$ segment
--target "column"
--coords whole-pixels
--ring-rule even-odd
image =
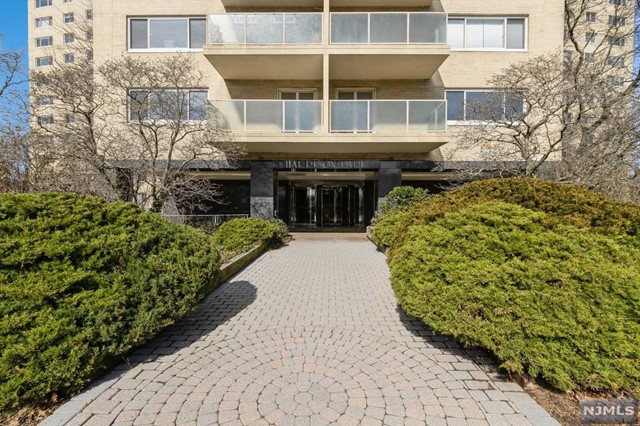
[[[324,0],[323,11],[323,60],[323,118],[322,133],[329,134],[330,112],[330,58],[327,52],[330,45],[330,40],[329,36],[330,32],[330,0]]]
[[[402,170],[401,166],[398,162],[386,161],[381,161],[378,176],[378,208],[384,200],[387,194],[393,190],[394,188],[402,185]]]
[[[252,217],[267,218],[272,218],[274,215],[274,167],[272,162],[259,162],[255,161],[251,163],[250,174],[250,208]]]

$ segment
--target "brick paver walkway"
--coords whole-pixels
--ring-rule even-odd
[[[362,235],[331,235],[301,234],[287,247],[269,252],[215,292],[192,314],[140,349],[124,364],[56,411],[44,424],[81,425],[204,424],[359,425],[459,425],[548,425],[557,424],[520,386],[501,377],[489,359],[479,352],[465,351],[446,337],[438,336],[399,310],[390,287],[385,257]]]

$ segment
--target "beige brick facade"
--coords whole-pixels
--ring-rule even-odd
[[[561,51],[563,42],[563,0],[542,0],[533,4],[523,1],[435,0],[427,7],[409,7],[392,6],[387,8],[331,7],[331,1],[326,1],[324,7],[318,2],[317,6],[303,8],[277,7],[277,0],[272,7],[225,7],[226,0],[151,0],[144,2],[132,2],[128,0],[95,1],[75,0],[65,4],[62,0],[53,0],[53,5],[36,8],[36,0],[29,0],[30,66],[35,67],[37,57],[52,56],[61,61],[66,49],[73,47],[63,44],[63,34],[68,31],[78,31],[80,26],[93,26],[93,57],[98,64],[111,58],[123,55],[163,55],[168,53],[151,51],[139,53],[128,52],[128,19],[132,17],[204,17],[212,14],[239,11],[329,12],[396,11],[417,11],[444,12],[450,17],[522,17],[527,19],[527,49],[523,51],[450,51],[447,58],[433,74],[424,79],[338,80],[325,76],[324,80],[224,79],[204,54],[198,51],[193,51],[204,77],[204,83],[208,87],[210,100],[240,99],[277,99],[279,89],[314,89],[318,100],[336,98],[336,90],[340,88],[366,88],[375,90],[377,99],[444,99],[445,89],[463,88],[468,89],[487,87],[487,78],[507,66],[543,53]],[[36,47],[36,38],[53,35],[53,47]],[[53,17],[53,26],[36,28],[36,18],[48,16]],[[331,52],[324,44],[316,48],[319,53],[334,66],[333,59],[326,59]],[[429,145],[421,155],[413,151],[408,157],[423,158],[438,145]],[[77,23],[64,23],[64,13],[75,12]],[[384,67],[406,66],[390,57]],[[83,20],[87,10],[92,10],[93,21]],[[455,136],[449,139],[449,146],[455,145]],[[359,154],[370,154],[370,152],[354,152],[354,159]],[[431,157],[438,157],[438,152],[432,152]],[[448,129],[455,135],[455,128]],[[331,56],[337,61],[343,58]],[[403,148],[399,146],[399,158]],[[379,51],[384,56],[387,51]]]
[[[194,56],[211,104],[219,110],[222,122],[237,141],[246,145],[248,155],[236,174],[226,169],[209,176],[224,176],[225,184],[234,179],[239,204],[232,209],[236,213],[279,217],[292,226],[327,226],[326,218],[333,219],[331,226],[361,227],[369,223],[380,201],[395,187],[405,182],[433,189],[450,174],[436,172],[434,164],[455,167],[456,161],[484,161],[491,147],[460,150],[460,122],[450,120],[446,108],[447,90],[490,90],[488,79],[508,66],[546,54],[562,54],[564,47],[564,0],[327,0],[146,0],[29,0],[30,67],[36,67],[38,59],[50,57],[59,64],[65,61],[65,52],[90,53],[96,66],[122,56],[156,58],[177,53]],[[172,49],[173,44],[184,46],[190,32],[179,34],[156,22],[154,44],[151,19],[196,18],[207,18],[207,39],[203,47]],[[138,48],[130,48],[130,19],[149,19],[135,38]],[[314,92],[311,104],[308,95],[296,100],[279,101],[281,91]],[[611,22],[611,2],[598,0],[603,6],[599,23]],[[37,38],[53,36],[53,46],[37,47]],[[52,17],[51,26],[36,26],[36,18]],[[64,34],[73,32],[78,42],[65,44]],[[287,40],[288,25],[302,42]],[[338,100],[339,89],[368,92],[344,95]],[[74,12],[76,22],[65,22],[65,14]],[[336,213],[339,199],[344,213]],[[334,18],[342,23],[333,28]],[[222,208],[215,212],[230,213]]]

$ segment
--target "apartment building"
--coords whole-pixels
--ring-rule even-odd
[[[86,38],[93,46],[86,51],[98,63],[120,55],[167,55],[182,51],[195,56],[207,84],[198,95],[206,98],[223,118],[222,123],[247,149],[247,157],[231,170],[197,171],[204,178],[222,184],[226,203],[188,214],[247,214],[280,218],[293,227],[327,227],[362,228],[370,222],[380,201],[394,187],[405,184],[436,190],[447,174],[433,170],[456,145],[458,129],[476,119],[464,106],[490,89],[486,78],[507,66],[544,53],[561,51],[564,43],[563,0],[520,1],[426,0],[150,0],[141,3],[122,0],[29,0],[30,67],[46,67],[56,57],[72,61],[64,52],[65,46],[74,43],[66,31],[80,15],[91,27]],[[462,153],[461,161],[482,161],[482,151]]]

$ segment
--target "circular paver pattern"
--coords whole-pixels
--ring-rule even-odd
[[[457,407],[461,419],[465,413],[450,392],[463,387],[428,355],[387,338],[360,331],[335,329],[320,332],[298,331],[294,327],[259,332],[220,342],[191,355],[201,375],[210,379],[196,387],[208,393],[201,406],[202,413],[218,411],[220,424],[240,420],[243,425],[263,419],[264,424],[289,424],[310,422],[314,424],[330,424],[336,422],[358,424],[364,421],[374,424],[380,422],[425,423],[429,405],[438,406],[442,403]],[[485,419],[477,404],[470,397],[466,403],[467,412],[479,420]],[[225,350],[232,346],[237,347],[232,353]]]
[[[472,355],[447,338],[436,334],[398,309],[389,281],[385,257],[362,235],[302,235],[285,247],[268,253],[212,293],[197,310],[140,348],[125,363],[60,408],[44,422],[45,426],[150,425],[330,425],[501,425],[534,426],[558,425],[521,387],[495,374],[495,364],[482,353]]]

